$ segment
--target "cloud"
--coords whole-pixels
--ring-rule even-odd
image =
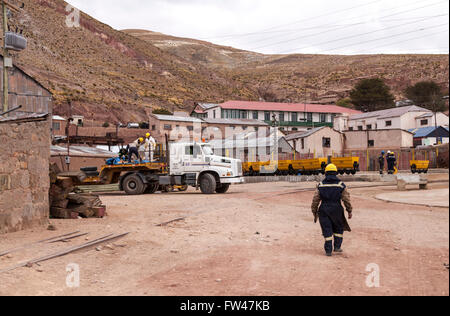
[[[414,53],[439,52],[448,52],[448,38],[449,34],[448,19],[448,1],[367,0],[363,2],[348,0],[335,1],[327,0],[308,1],[290,0],[138,0],[68,0],[72,5],[117,29],[137,28],[150,30],[176,36],[210,40],[215,43],[265,53],[327,53],[352,54],[374,47],[371,53],[402,53],[407,52]],[[412,39],[423,34],[423,39]]]

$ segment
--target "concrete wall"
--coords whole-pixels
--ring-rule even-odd
[[[49,175],[50,137],[50,119],[43,121],[20,123],[0,123],[0,167],[0,233],[4,233],[17,231],[48,223],[49,209],[48,193],[50,185]]]
[[[367,149],[369,140],[374,140],[374,147],[370,147],[380,149],[389,148],[406,148],[413,147],[413,134],[403,130],[397,129],[386,130],[366,131],[349,131],[345,132],[345,144],[344,146],[346,150],[352,150]]]

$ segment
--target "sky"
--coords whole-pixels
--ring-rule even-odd
[[[118,30],[127,29],[143,29],[175,36],[206,40],[218,44],[268,54],[308,53],[321,54],[358,54],[381,53],[392,54],[415,53],[449,53],[449,0],[366,0],[362,1],[346,0],[318,0],[314,1],[294,0],[126,0],[68,0],[71,5]]]

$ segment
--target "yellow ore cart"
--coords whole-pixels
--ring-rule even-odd
[[[331,163],[335,164],[338,169],[338,173],[342,175],[346,174],[349,175],[354,175],[358,172],[360,171],[360,158],[358,157],[343,157],[341,158],[333,158],[331,159]]]
[[[411,170],[413,174],[418,173],[428,173],[430,162],[431,161],[423,160],[411,160],[410,163]]]

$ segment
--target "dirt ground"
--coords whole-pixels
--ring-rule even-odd
[[[449,295],[449,271],[445,265],[449,263],[449,208],[416,206],[377,200],[377,195],[394,191],[395,187],[377,187],[355,188],[361,186],[373,186],[373,183],[349,183],[355,211],[351,224],[354,232],[345,234],[344,254],[329,258],[324,255],[320,226],[313,223],[310,207],[313,192],[300,190],[314,187],[314,183],[271,183],[233,186],[228,194],[205,196],[192,189],[184,193],[160,194],[132,197],[119,194],[102,195],[102,200],[108,207],[108,217],[104,219],[74,220],[50,220],[57,228],[56,232],[40,229],[9,234],[0,237],[0,251],[43,239],[75,231],[89,232],[89,241],[110,233],[131,232],[126,237],[97,249],[95,247],[36,265],[0,274],[0,295],[245,295],[328,295]],[[0,271],[23,261],[86,242],[85,236],[66,243],[36,245],[0,259]],[[72,262],[80,266],[80,288],[68,288],[66,266]],[[370,264],[377,264],[380,272],[380,287],[368,287],[366,283],[369,273],[366,269]],[[161,227],[155,225],[181,217],[187,218]],[[448,183],[430,185],[431,189],[448,189]]]

